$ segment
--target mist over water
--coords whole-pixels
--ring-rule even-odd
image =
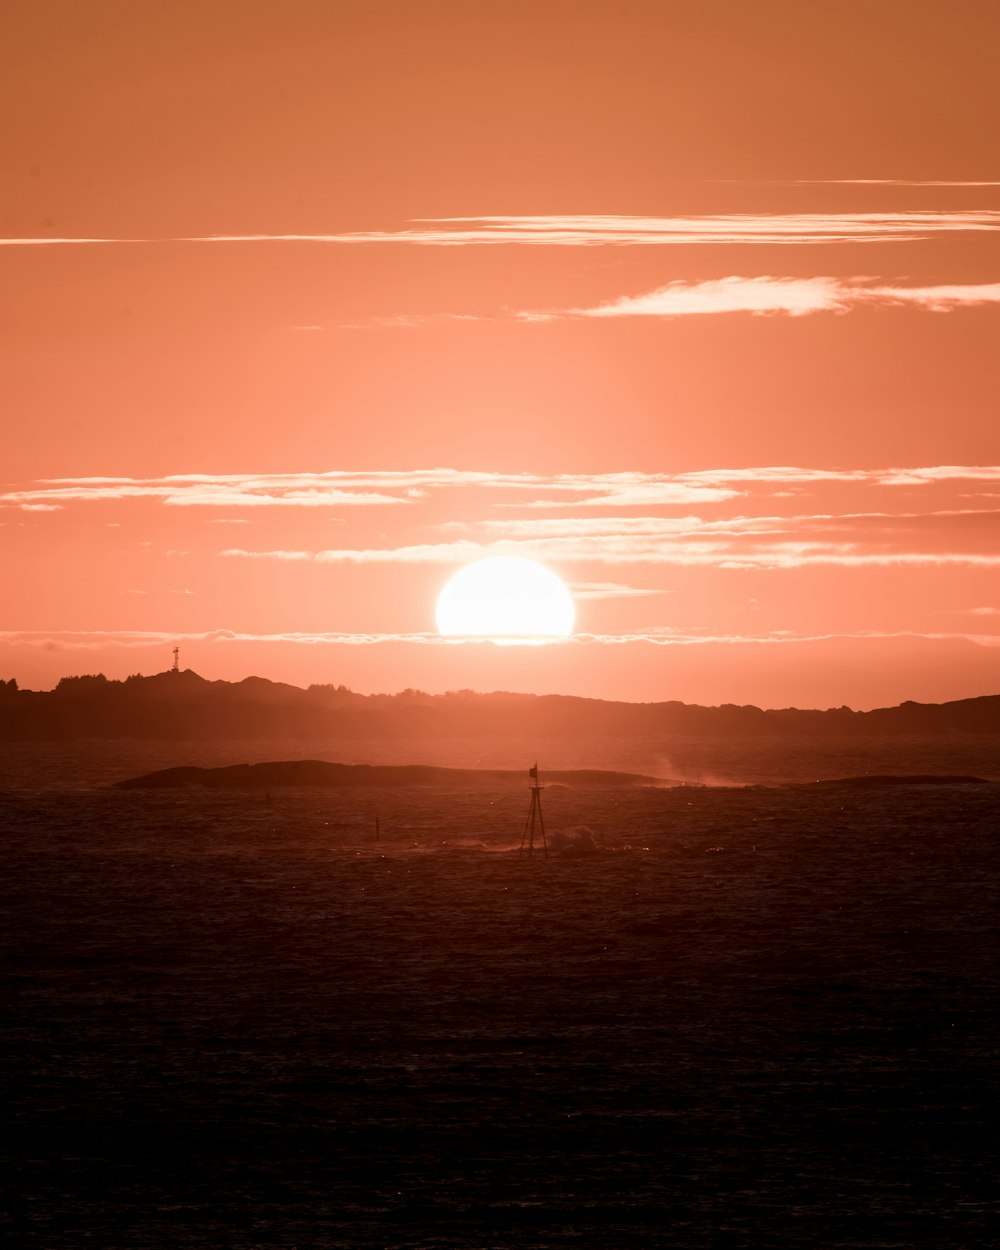
[[[522,785],[254,792],[109,790],[96,784],[161,765],[290,757],[270,744],[52,744],[10,753],[0,805],[6,884],[0,936],[13,956],[0,1035],[10,1128],[0,1144],[0,1162],[21,1199],[0,1224],[5,1243],[47,1250],[177,1247],[554,1247],[968,1247],[990,1243],[1000,985],[996,912],[998,785],[901,787],[887,790],[551,787],[542,793],[550,857],[517,855],[529,794]],[[439,762],[508,766],[511,745],[467,745]],[[553,757],[550,766],[650,767],[627,747],[588,760]],[[402,762],[395,743],[377,762]]]

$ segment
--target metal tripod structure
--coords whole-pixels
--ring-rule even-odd
[[[532,854],[534,849],[536,822],[539,830],[543,854],[547,858],[547,847],[540,795],[542,788],[538,780],[538,768],[536,763],[529,771],[530,784],[529,788],[531,796],[528,815],[526,821],[520,847],[519,854]]]

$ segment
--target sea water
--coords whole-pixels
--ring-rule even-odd
[[[999,978],[997,889],[998,784],[852,789],[788,786],[544,790],[542,803],[553,854],[520,856],[527,787],[275,790],[274,794],[112,790],[104,782],[157,764],[231,762],[254,753],[118,744],[118,770],[95,748],[54,745],[23,754],[0,799],[4,882],[0,927],[8,971],[0,1038],[7,1121],[0,1159],[13,1199],[0,1226],[3,1244],[44,1250],[257,1247],[815,1247],[975,1247],[993,1243]]]

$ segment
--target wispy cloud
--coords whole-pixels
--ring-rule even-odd
[[[392,633],[300,632],[256,633],[224,629],[170,633],[156,630],[34,631],[0,630],[0,643],[59,649],[95,650],[110,647],[140,648],[155,646],[159,647],[187,642],[202,643],[278,643],[313,646],[328,645],[359,646],[385,643],[446,644],[455,641],[430,633]]]
[[[573,537],[586,538],[610,534],[672,537],[696,532],[739,535],[811,530],[854,530],[875,525],[910,530],[927,524],[942,525],[950,521],[960,521],[966,525],[981,524],[992,536],[1000,527],[1000,509],[961,508],[913,512],[878,511],[779,515],[738,515],[709,521],[697,516],[668,517],[664,516],[536,517],[506,520],[484,519],[475,524],[476,530],[517,538],[554,538]],[[469,523],[445,522],[441,529],[469,531]]]
[[[557,509],[566,507],[603,509],[614,508],[691,506],[725,502],[738,496],[742,492],[734,485],[686,479],[686,475],[619,474],[615,475],[581,475],[575,482],[563,477],[551,481],[547,487],[537,483],[528,488],[541,492],[551,491],[556,497],[501,502],[498,506],[507,509]]]
[[[982,481],[989,482],[1000,481],[1000,466],[954,466],[945,465],[885,470],[880,480],[886,486],[914,486],[956,481]]]
[[[927,239],[940,234],[997,232],[1000,228],[1000,210],[921,210],[869,213],[720,214],[684,216],[582,215],[508,215],[414,220],[404,229],[316,233],[221,234],[150,237],[67,237],[27,236],[0,238],[0,247],[36,247],[179,244],[299,244],[445,246],[519,245],[540,246],[649,246],[653,245],[877,243]]]
[[[26,511],[52,510],[68,503],[146,499],[157,500],[167,506],[246,509],[267,507],[326,508],[400,504],[408,501],[404,497],[377,492],[344,490],[330,483],[316,480],[316,475],[293,476],[292,480],[259,478],[220,478],[213,481],[201,477],[148,479],[65,479],[36,483],[27,488],[0,492],[0,505],[15,505]]]
[[[905,179],[890,179],[854,178],[852,179],[797,180],[780,185],[821,186],[847,185],[852,186],[875,186],[917,188],[923,187],[938,188],[983,188],[1000,187],[1000,181]]]
[[[739,493],[732,487],[677,475],[632,472],[552,475],[433,468],[410,470],[305,472],[284,474],[244,475],[191,474],[148,479],[118,478],[64,478],[38,481],[17,489],[0,490],[0,504],[34,511],[58,509],[68,504],[147,499],[167,506],[242,510],[272,507],[321,508],[414,504],[434,491],[470,489],[556,495],[557,501],[537,500],[513,506],[558,506],[558,499],[583,496],[579,506],[608,506],[667,505],[720,502]]]
[[[442,492],[461,492],[464,507],[530,511],[700,508],[724,504],[748,493],[779,497],[789,492],[838,484],[877,487],[920,487],[953,483],[1000,483],[1000,466],[938,465],[871,469],[764,466],[707,469],[677,473],[626,472],[558,474],[504,473],[446,468],[362,471],[348,470],[268,474],[185,474],[157,478],[97,477],[45,479],[0,491],[0,506],[35,512],[49,512],[99,503],[128,505],[148,501],[161,506],[239,512],[271,508],[346,509],[407,505],[409,509]],[[518,522],[518,533],[529,533],[526,523]]]
[[[118,237],[54,236],[22,236],[18,237],[0,237],[0,247],[56,247],[73,246],[112,245],[132,243],[150,243],[156,240],[149,239]]]
[[[571,584],[569,588],[574,598],[580,601],[595,601],[613,599],[660,596],[670,592],[665,588],[637,587],[616,582],[582,582]]]
[[[949,483],[1000,482],[1000,465],[937,465],[935,466],[867,468],[850,469],[838,468],[825,469],[808,466],[756,466],[744,468],[717,468],[692,471],[678,475],[675,480],[692,483],[729,484],[746,488],[797,487],[838,483],[891,487],[907,487]]]
[[[451,543],[413,544],[395,547],[351,549],[347,548],[312,551],[279,549],[254,551],[241,548],[226,549],[219,553],[222,557],[249,560],[270,560],[282,562],[314,562],[322,564],[444,564],[461,563],[481,558],[489,554],[500,554],[487,545],[468,541],[456,541]]]
[[[228,629],[216,629],[197,632],[183,632],[102,630],[0,631],[0,646],[28,647],[48,650],[94,652],[117,648],[132,650],[189,643],[212,645],[243,644],[270,644],[315,647],[361,647],[395,645],[445,647],[493,647],[491,640],[474,638],[446,638],[431,632],[398,633],[384,632],[351,633],[305,632],[255,633]],[[760,633],[699,633],[665,628],[611,633],[582,632],[565,639],[547,640],[547,645],[565,647],[648,645],[662,647],[681,647],[715,645],[751,645],[774,646],[824,642],[835,640],[905,639],[964,642],[992,647],[1000,646],[1000,636],[965,632],[855,631],[815,633],[780,630]]]
[[[872,640],[908,640],[970,643],[987,647],[1000,647],[1000,635],[960,632],[939,632],[872,630],[856,631],[800,632],[785,630],[757,634],[743,633],[722,634],[709,632],[701,633],[654,629],[609,634],[585,633],[576,634],[568,641],[584,645],[592,643],[615,646],[641,644],[664,647],[715,646],[771,646],[813,644],[835,641]]]
[[[475,525],[478,530],[505,535],[514,538],[591,537],[610,533],[648,535],[668,535],[688,533],[705,525],[701,518],[693,516],[669,517],[619,517],[615,516],[597,517],[546,517],[486,519]],[[446,530],[469,530],[468,522],[447,522],[441,527]]]
[[[662,566],[773,570],[820,566],[854,568],[958,566],[989,569],[1000,567],[997,539],[1000,511],[994,507],[930,507],[919,511],[886,508],[784,514],[771,512],[716,516],[624,515],[611,509],[600,515],[535,515],[498,518],[488,514],[437,523],[431,527],[446,538],[418,543],[328,547],[317,550],[230,548],[219,554],[228,559],[323,565],[456,565],[496,555],[516,555],[561,565]],[[881,501],[890,504],[897,478],[890,474],[894,487],[878,480]],[[914,485],[921,488],[929,483],[919,479]]]
[[[719,569],[774,570],[811,566],[872,567],[907,566],[925,568],[949,566],[999,568],[999,552],[964,550],[879,549],[861,541],[827,541],[791,538],[782,535],[733,533],[725,536],[707,530],[705,537],[696,532],[692,536],[615,534],[511,540],[488,543],[465,541],[377,548],[348,548],[313,551],[228,549],[220,553],[221,557],[247,560],[367,565],[392,564],[461,564],[495,555],[515,555],[552,562],[615,565],[669,565],[681,567],[707,566]]]
[[[863,278],[842,279],[826,276],[799,278],[769,276],[745,277],[736,275],[697,282],[674,281],[644,294],[620,298],[591,307],[556,310],[525,310],[516,315],[523,321],[536,322],[578,317],[607,318],[642,316],[664,318],[741,313],[798,317],[826,312],[842,314],[861,307],[910,307],[938,313],[961,308],[1000,304],[1000,283],[955,284],[915,287],[877,284],[875,280]]]

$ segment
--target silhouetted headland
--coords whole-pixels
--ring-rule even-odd
[[[810,789],[881,789],[898,787],[987,785],[991,784],[989,780],[982,777],[967,775],[931,774],[897,775],[873,774],[866,774],[852,777],[830,779],[801,784],[799,788]]]
[[[267,789],[285,787],[361,787],[384,788],[414,785],[460,787],[524,785],[524,770],[454,768],[425,765],[381,765],[349,764],[312,760],[296,760],[234,765],[216,768],[181,766],[155,771],[115,783],[118,789],[154,789],[197,786],[213,789]],[[880,774],[831,779],[800,784],[800,788],[878,789],[899,787],[991,784],[978,776],[939,774],[885,775]],[[547,771],[544,778],[548,784],[600,788],[630,788],[646,786],[681,786],[686,783],[640,774],[607,770],[581,769]]]
[[[14,682],[0,682],[0,740],[13,741],[130,738],[169,740],[320,738],[443,738],[517,736],[529,722],[535,735],[557,735],[564,738],[683,736],[722,740],[738,738],[884,738],[896,736],[1000,735],[1000,694],[936,704],[905,702],[895,707],[856,712],[847,706],[823,710],[727,705],[706,707],[674,701],[651,703],[614,702],[568,696],[462,691],[433,695],[412,688],[393,695],[360,695],[341,685],[313,685],[306,689],[253,676],[238,682],[208,681],[189,669],[113,681],[99,674],[63,678],[52,691],[19,690]]]
[[[450,788],[494,784],[525,785],[525,770],[469,769],[419,765],[393,766],[337,763],[311,760],[300,760],[237,765],[217,768],[184,766],[160,770],[117,783],[117,788],[128,789],[166,788],[195,785],[216,789],[261,789],[286,786],[346,787],[350,786],[393,787],[412,785],[444,785]],[[551,784],[603,787],[631,787],[663,784],[662,779],[638,774],[602,770],[582,769],[547,772],[544,780]]]

